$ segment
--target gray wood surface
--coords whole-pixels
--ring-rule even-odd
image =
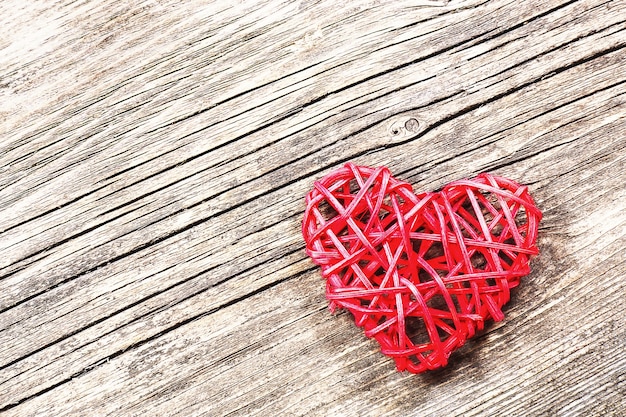
[[[118,2],[92,0],[31,2],[4,0],[0,7],[0,414],[8,416],[192,415],[465,416],[626,416],[626,171],[626,1],[514,1],[192,1],[154,0]],[[329,314],[320,272],[306,256],[300,230],[305,195],[314,180],[347,161],[368,165],[384,165],[419,190],[435,190],[452,180],[488,171],[528,184],[544,216],[538,237],[541,254],[506,308],[507,317],[455,352],[447,369],[419,375],[400,373],[344,312]]]

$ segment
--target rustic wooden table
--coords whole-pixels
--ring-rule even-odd
[[[395,416],[509,415],[626,416],[626,170],[626,1],[533,1],[213,1],[136,0],[125,2],[78,1],[32,2],[5,0],[0,7],[0,414],[8,416],[244,415]],[[545,215],[538,234],[541,254],[506,308],[507,317],[455,353],[446,369],[419,375],[401,373],[353,323],[348,313],[329,314],[320,271],[306,256],[300,230],[305,195],[313,181],[346,162],[385,166],[419,190],[436,190],[449,181],[489,171],[527,183]]]

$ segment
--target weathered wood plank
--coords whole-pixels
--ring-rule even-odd
[[[172,8],[165,2],[139,1],[121,5],[74,2],[4,8],[0,44],[0,121],[0,407],[8,415],[133,414],[347,415],[620,414],[626,392],[626,331],[623,275],[626,188],[623,168],[626,151],[626,1],[447,2],[354,2],[342,8],[331,2],[278,2],[189,4]],[[384,164],[421,189],[435,189],[453,179],[488,170],[528,183],[545,214],[540,235],[541,256],[533,263],[534,271],[515,295],[505,320],[462,349],[448,369],[424,376],[401,375],[351,323],[348,314],[328,315],[320,274],[304,256],[299,228],[303,197],[314,179],[347,160],[370,165]],[[404,126],[413,117],[420,126],[409,132]]]

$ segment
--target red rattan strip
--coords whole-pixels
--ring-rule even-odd
[[[386,167],[372,168],[347,164],[317,182],[307,197],[303,228],[307,253],[320,266],[327,281],[327,295],[331,308],[345,308],[353,314],[356,324],[364,328],[365,334],[379,341],[383,353],[394,358],[399,369],[417,373],[446,365],[450,354],[483,327],[486,319],[503,319],[502,307],[509,299],[509,293],[529,271],[530,256],[539,253],[535,245],[541,214],[525,187],[505,178],[484,174],[472,179],[453,182],[437,193],[414,194],[410,184],[394,179]]]

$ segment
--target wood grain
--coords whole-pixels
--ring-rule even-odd
[[[611,415],[626,416],[626,255],[626,1],[334,1],[179,2],[158,0],[22,2],[10,0],[0,3],[0,413],[8,416],[63,415],[434,415]],[[320,272],[305,255],[299,230],[305,195],[314,180],[347,161],[385,166],[420,190],[435,190],[451,180],[489,171],[527,183],[544,214],[533,272],[514,293],[504,319],[454,354],[447,369],[422,375],[400,374],[344,313],[329,314]]]

